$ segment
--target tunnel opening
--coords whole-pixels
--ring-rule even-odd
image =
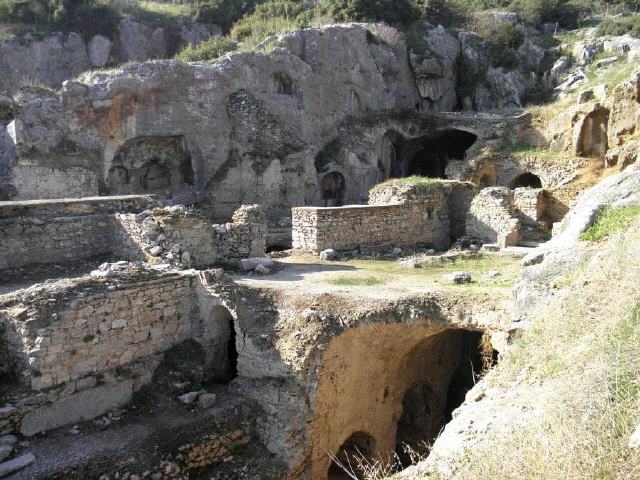
[[[233,317],[228,309],[221,305],[213,305],[211,312],[211,321],[205,323],[203,334],[204,340],[211,343],[207,349],[210,355],[208,362],[210,375],[209,376],[210,380],[215,383],[229,383],[238,376],[238,352],[236,344],[236,332]]]
[[[380,154],[379,167],[386,178],[402,178],[412,176],[447,179],[446,169],[451,160],[462,160],[466,158],[467,152],[477,141],[477,136],[469,132],[453,129],[449,129],[435,134],[412,139],[406,139],[396,132],[392,131],[386,133],[382,140]]]
[[[347,480],[355,478],[364,478],[363,463],[369,462],[375,457],[375,442],[372,436],[365,432],[359,431],[352,434],[341,446],[338,451],[332,457],[332,462],[329,468],[327,475],[328,480]]]
[[[514,178],[509,185],[511,189],[522,188],[542,188],[542,182],[540,178],[536,175],[530,172],[526,172]]]
[[[431,446],[446,424],[451,421],[453,411],[463,403],[467,393],[479,379],[495,362],[497,358],[486,338],[481,332],[467,331],[460,331],[455,334],[459,354],[456,362],[457,368],[450,374],[445,390],[441,385],[436,388],[427,380],[416,381],[404,394],[402,400],[402,413],[398,421],[396,435],[396,454],[401,467],[408,467],[412,462],[412,457],[428,454]]]
[[[322,199],[325,207],[331,207],[342,206],[344,203],[344,197],[346,189],[346,183],[344,177],[341,173],[335,171],[326,174],[322,177],[320,182]]]

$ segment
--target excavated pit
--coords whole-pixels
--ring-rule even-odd
[[[353,478],[345,470],[356,476],[363,475],[358,467],[358,458],[397,462],[405,466],[410,463],[409,451],[426,454],[431,444],[451,418],[452,411],[464,401],[466,392],[471,389],[487,365],[491,365],[493,352],[484,345],[482,332],[459,329],[445,329],[438,327],[403,325],[376,325],[348,331],[333,340],[327,348],[320,374],[311,444],[313,453],[311,478],[334,480]]]

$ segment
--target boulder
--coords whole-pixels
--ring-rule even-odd
[[[10,456],[13,451],[13,446],[7,445],[0,445],[0,462],[2,462]]]
[[[457,284],[462,284],[471,283],[472,279],[471,275],[466,272],[455,272],[446,276],[445,277],[446,281],[450,283]]]
[[[35,460],[35,456],[29,453],[15,458],[6,462],[0,463],[0,478],[7,476],[32,464]]]
[[[94,67],[104,67],[108,63],[112,47],[112,42],[107,38],[101,35],[95,35],[87,44],[88,55],[91,63]]]
[[[200,395],[200,392],[189,392],[179,396],[178,399],[180,402],[186,405],[190,405],[197,401]]]
[[[164,29],[160,28],[152,30],[145,25],[127,17],[118,24],[117,33],[120,51],[119,54],[121,61],[128,61],[143,62],[151,59],[165,57],[167,50],[166,40]]]
[[[328,261],[335,260],[337,256],[337,252],[333,249],[329,249],[322,251],[319,256],[321,257],[319,258],[324,261]]]
[[[272,259],[267,257],[261,258],[263,257],[255,257],[257,258],[240,259],[240,266],[243,271],[248,271],[255,270],[257,266],[270,267],[273,265]]]

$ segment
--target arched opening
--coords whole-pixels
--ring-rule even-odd
[[[341,446],[332,458],[332,462],[329,468],[327,475],[328,480],[347,480],[351,479],[355,476],[362,479],[364,473],[359,467],[362,460],[367,461],[375,457],[375,440],[367,433],[359,431],[352,434]]]
[[[176,193],[184,190],[195,184],[195,176],[191,157],[186,150],[184,138],[180,136],[146,136],[132,139],[124,143],[115,153],[105,179],[107,194],[167,193]]]
[[[588,114],[583,122],[577,147],[577,154],[587,157],[604,158],[608,148],[608,125],[609,109],[601,108]]]
[[[408,176],[415,175],[434,178],[446,178],[446,169],[450,160],[463,160],[466,156],[466,151],[477,141],[477,136],[469,132],[458,130],[446,130],[433,137],[421,139],[413,145],[410,142],[409,153],[412,149],[415,153],[411,153],[409,157],[407,171]]]
[[[238,352],[236,344],[236,334],[233,317],[227,308],[221,305],[214,305],[211,310],[211,321],[204,324],[204,330],[203,334],[204,338],[211,342],[207,349],[211,356],[210,361],[210,370],[212,380],[226,384],[238,376]]]
[[[333,171],[323,176],[320,183],[322,199],[325,207],[340,206],[344,205],[344,196],[346,188],[344,176],[341,173]]]
[[[274,92],[278,94],[289,95],[293,95],[294,91],[294,87],[293,80],[289,76],[289,75],[283,72],[279,72],[274,74],[273,75],[273,84]]]
[[[542,188],[542,183],[540,178],[536,175],[530,172],[526,172],[515,177],[511,182],[509,186],[511,189],[522,188]]]
[[[401,178],[413,175],[434,178],[446,178],[446,169],[450,160],[463,160],[466,156],[467,152],[477,140],[477,136],[466,131],[451,129],[431,135],[410,139],[406,139],[396,132],[392,131],[386,133],[382,139],[380,159],[380,168],[386,178]]]
[[[230,381],[234,379],[238,376],[238,353],[236,343],[236,333],[234,325],[233,318],[229,318],[229,338],[227,344],[227,381]]]

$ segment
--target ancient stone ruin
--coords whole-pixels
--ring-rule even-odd
[[[106,71],[87,71],[86,62],[50,78],[57,91],[24,89],[0,98],[0,420],[0,474],[12,479],[171,478],[244,472],[240,478],[350,479],[344,467],[356,457],[397,459],[396,471],[411,464],[413,454],[427,455],[443,429],[471,399],[474,386],[499,360],[527,316],[523,288],[512,294],[522,264],[539,265],[538,247],[571,231],[583,214],[574,209],[585,165],[624,169],[637,160],[640,74],[601,95],[594,89],[544,127],[523,107],[524,74],[476,64],[493,81],[461,90],[457,68],[462,59],[481,61],[485,47],[470,33],[450,34],[442,27],[425,27],[423,52],[409,50],[402,36],[386,25],[348,24],[298,30],[279,36],[269,51],[231,53],[215,62],[145,61],[163,57],[163,42],[136,52],[108,39],[91,39],[90,63],[102,66],[126,59],[143,61]],[[130,25],[119,25],[120,38],[135,34]],[[634,174],[630,168],[617,176],[621,184]],[[364,478],[357,465],[350,474]],[[531,146],[524,155],[515,147]]]

